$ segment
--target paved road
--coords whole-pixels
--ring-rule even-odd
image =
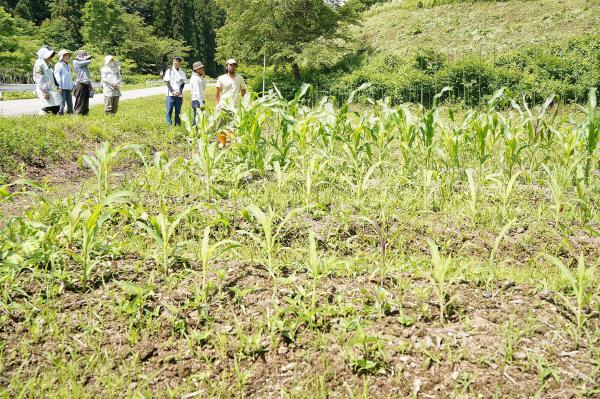
[[[0,116],[13,116],[24,115],[39,114],[41,104],[39,99],[26,99],[24,100],[18,100],[0,101]],[[121,101],[163,94],[165,93],[165,87],[162,86],[158,87],[124,91],[122,96]],[[97,93],[90,101],[90,106],[103,104],[103,95]],[[189,90],[189,85],[184,88],[184,90]]]

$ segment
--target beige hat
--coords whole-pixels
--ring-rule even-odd
[[[61,49],[58,53],[58,61],[61,61],[63,59],[64,55],[71,55],[72,53],[72,52],[66,49]]]
[[[232,58],[233,59],[228,59],[226,63],[226,65],[234,64],[236,65],[238,64],[236,60]]]
[[[192,68],[193,72],[194,71],[200,68],[204,68],[204,67],[203,63],[198,61],[199,62],[194,62]]]
[[[108,65],[113,59],[114,61],[114,56],[110,55],[107,55],[104,60],[104,65]]]

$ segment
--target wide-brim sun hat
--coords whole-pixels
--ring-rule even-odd
[[[47,46],[43,46],[45,47],[40,48],[37,53],[38,58],[43,59],[47,59],[51,57],[55,54],[55,51],[49,47]]]
[[[65,49],[61,49],[58,53],[58,60],[61,61],[65,55],[72,55],[72,52],[69,50]]]
[[[201,62],[194,62],[192,68],[193,71],[198,70],[196,69],[204,68],[204,64]]]
[[[238,64],[236,60],[232,58],[227,60],[226,65],[236,65]]]

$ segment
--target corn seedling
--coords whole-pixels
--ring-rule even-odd
[[[207,279],[210,263],[213,260],[221,256],[232,249],[239,247],[238,243],[232,240],[225,240],[219,241],[213,244],[210,244],[210,227],[206,227],[204,230],[203,237],[199,250],[199,258],[202,263],[202,290],[204,298],[208,298]]]
[[[163,202],[157,215],[150,216],[145,213],[141,215],[143,216],[135,223],[153,239],[157,247],[157,262],[161,267],[164,274],[168,274],[173,256],[175,255],[179,247],[172,243],[177,228],[181,221],[191,212],[197,209],[197,206],[190,206],[173,216],[170,215],[166,205]]]
[[[311,306],[315,310],[317,301],[316,298],[316,293],[319,279],[323,273],[324,265],[322,260],[319,256],[317,251],[316,240],[314,232],[311,230],[309,233],[309,252],[308,256],[309,262],[309,268],[311,275],[312,283]]]
[[[563,279],[567,281],[575,297],[575,304],[562,293],[558,292],[558,296],[562,301],[567,309],[571,311],[574,316],[578,334],[577,339],[581,336],[582,331],[588,319],[585,312],[586,307],[591,303],[594,293],[598,288],[598,282],[595,277],[596,271],[596,266],[585,267],[585,259],[582,254],[578,260],[578,266],[575,272],[571,271],[560,259],[550,255],[546,255],[549,260],[557,266]]]
[[[94,155],[84,155],[83,160],[93,172],[96,178],[98,200],[100,200],[106,196],[109,190],[109,185],[112,168],[117,157],[121,152],[131,147],[128,145],[121,145],[113,148],[111,144],[107,142],[102,142],[100,146],[96,151]]]
[[[98,235],[102,226],[112,215],[120,210],[120,205],[126,204],[130,201],[132,194],[128,192],[115,192],[104,199],[101,203],[94,205],[90,205],[88,201],[77,203],[72,210],[69,217],[69,228],[67,246],[72,242],[75,230],[81,233],[81,245],[80,252],[77,253],[67,248],[67,251],[76,259],[80,261],[83,267],[82,282],[87,283],[94,267],[98,264],[98,260],[93,258],[92,255],[99,242]]]
[[[306,208],[301,208],[290,211],[283,219],[270,208],[265,212],[257,206],[253,204],[241,211],[243,216],[248,222],[253,223],[258,227],[259,233],[243,230],[238,232],[249,237],[260,246],[267,259],[265,265],[272,279],[275,281],[279,275],[279,270],[275,266],[274,259],[278,251],[277,244],[282,230],[291,220]]]
[[[432,259],[431,258],[433,269],[426,275],[432,284],[437,296],[440,313],[440,320],[443,324],[445,321],[447,307],[451,300],[447,300],[449,287],[453,282],[456,277],[457,270],[451,257],[442,256],[439,252],[438,247],[432,239],[427,239],[429,245]]]

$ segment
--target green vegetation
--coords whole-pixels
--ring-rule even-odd
[[[394,103],[415,102],[431,105],[434,95],[447,86],[454,89],[445,96],[468,105],[483,105],[498,87],[506,87],[517,97],[525,96],[528,102],[541,103],[554,92],[562,102],[586,102],[589,87],[600,87],[600,36],[597,27],[600,23],[600,5],[596,2],[581,0],[565,2],[558,0],[536,0],[524,2],[514,0],[505,2],[465,2],[428,8],[416,8],[403,3],[387,3],[375,6],[364,13],[361,21],[351,29],[353,38],[343,45],[338,41],[329,46],[311,46],[301,56],[303,69],[300,79],[295,79],[292,71],[279,67],[269,73],[268,80],[274,83],[290,99],[303,82],[312,83],[319,92],[317,98],[323,95],[346,97],[364,82],[374,83],[368,94],[374,98],[390,97]],[[255,90],[260,90],[263,81],[259,71],[248,70]]]
[[[221,26],[224,16],[220,8],[211,0],[178,0],[170,2],[150,0],[146,1],[108,0],[0,0],[0,37],[9,39],[10,45],[0,47],[0,80],[12,82],[24,82],[30,80],[31,70],[37,49],[44,43],[56,49],[63,48],[74,50],[83,47],[100,61],[106,53],[114,54],[121,60],[124,70],[130,74],[157,74],[171,63],[170,57],[175,54],[185,56],[189,65],[196,60],[203,60],[208,74],[215,75],[221,70],[215,58],[216,45],[215,30]],[[99,69],[99,65],[91,67],[95,72]]]
[[[600,291],[597,276],[600,254],[600,165],[598,117],[594,90],[588,92],[588,106],[559,109],[550,101],[534,108],[500,90],[480,109],[402,104],[371,100],[369,107],[349,103],[370,88],[364,86],[339,106],[325,98],[308,107],[309,86],[288,102],[277,94],[244,100],[234,119],[240,127],[224,151],[215,150],[211,106],[196,128],[163,128],[161,98],[125,102],[118,118],[104,118],[96,108],[88,119],[52,118],[11,118],[29,125],[29,136],[49,141],[58,130],[75,139],[69,155],[89,153],[79,164],[88,172],[78,190],[61,191],[61,186],[42,187],[23,179],[0,187],[4,216],[0,234],[0,396],[290,397],[531,396],[556,396],[567,390],[576,396],[593,397],[599,393]],[[64,136],[55,139],[58,147],[69,141]],[[22,154],[34,143],[18,144]]]

